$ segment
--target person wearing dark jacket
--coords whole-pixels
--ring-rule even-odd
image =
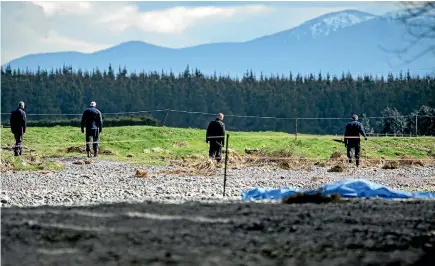
[[[210,122],[207,129],[206,136],[206,143],[209,143],[209,157],[213,159],[216,159],[217,162],[220,162],[222,157],[222,147],[224,146],[225,140],[225,125],[223,122],[224,115],[220,112],[217,116],[216,120]]]
[[[363,125],[358,121],[358,117],[355,113],[352,117],[352,121],[346,124],[344,138],[345,147],[347,148],[347,156],[349,160],[349,163],[352,163],[352,149],[356,150],[355,151],[356,166],[358,167],[359,165],[360,151],[360,134],[363,135],[365,140],[367,140],[367,138]]]
[[[99,137],[100,133],[102,133],[102,126],[103,124],[101,112],[96,108],[96,102],[92,101],[90,107],[86,109],[83,113],[81,121],[81,132],[84,133],[84,129],[86,126],[86,148],[87,156],[91,158],[91,152],[90,148],[91,140],[92,139],[93,150],[94,152],[94,157],[97,157],[98,153],[98,149]]]
[[[27,123],[26,114],[24,110],[25,104],[23,101],[20,101],[17,109],[12,112],[11,111],[10,122],[11,130],[13,134],[15,139],[14,154],[15,156],[19,156],[22,155],[22,149],[21,144],[22,146],[23,135],[24,135],[26,131]]]

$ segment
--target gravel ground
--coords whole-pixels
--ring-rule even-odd
[[[389,186],[393,188],[414,191],[435,191],[435,167],[407,168],[388,170],[369,168],[356,169],[351,168],[342,173],[329,173],[326,168],[315,168],[311,171],[291,171],[279,169],[253,167],[242,169],[229,169],[227,182],[226,197],[222,198],[223,176],[223,169],[218,169],[217,176],[207,177],[194,176],[190,177],[158,173],[170,167],[140,167],[150,172],[150,177],[146,178],[135,177],[136,167],[121,163],[101,160],[94,160],[92,164],[86,165],[76,165],[71,163],[78,159],[70,158],[62,161],[65,166],[65,170],[46,174],[35,172],[8,172],[2,173],[2,190],[1,199],[3,207],[18,206],[61,205],[83,205],[114,202],[141,202],[145,200],[179,202],[194,200],[206,200],[228,201],[241,199],[241,191],[255,187],[265,187],[278,188],[286,186],[304,188],[315,188],[325,183],[347,178],[362,178]]]
[[[161,204],[154,202],[135,204],[122,203],[107,205],[80,207],[65,207],[45,206],[33,208],[2,208],[1,244],[2,248],[2,265],[190,265],[331,265],[432,265],[435,260],[435,201],[406,201],[362,200],[357,202],[337,203],[317,205],[313,204],[295,205],[248,203],[214,204],[193,202],[181,204]]]

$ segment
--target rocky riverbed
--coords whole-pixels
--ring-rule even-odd
[[[153,166],[141,167],[135,167],[123,163],[101,160],[92,160],[90,164],[77,165],[72,163],[78,159],[70,158],[62,161],[65,167],[63,171],[11,171],[2,173],[2,190],[1,199],[3,207],[16,206],[61,205],[81,205],[116,202],[139,202],[147,200],[158,201],[180,202],[193,200],[212,201],[232,201],[241,199],[241,191],[255,187],[263,187],[278,188],[286,186],[309,189],[314,188],[326,183],[348,178],[362,178],[395,188],[411,191],[435,191],[435,166],[417,167],[411,167],[388,170],[376,168],[349,168],[340,173],[328,172],[329,168],[321,167],[315,167],[310,171],[299,170],[295,171],[264,167],[249,167],[241,169],[228,169],[226,197],[222,197],[223,187],[223,169],[218,169],[216,175],[210,176],[185,176],[165,173],[165,171],[174,168]],[[142,169],[148,173],[147,177],[139,177],[135,175],[137,169]]]

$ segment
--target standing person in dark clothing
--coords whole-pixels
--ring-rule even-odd
[[[347,149],[347,156],[349,160],[349,163],[352,163],[352,149],[356,150],[355,151],[356,166],[358,167],[359,165],[360,151],[360,134],[363,135],[365,140],[367,140],[367,138],[363,125],[358,121],[358,117],[355,113],[352,117],[352,121],[346,124],[344,138],[345,145]]]
[[[27,123],[26,114],[24,110],[25,104],[23,101],[20,101],[17,109],[12,112],[11,111],[10,122],[11,130],[14,135],[15,140],[14,153],[15,156],[19,156],[22,155],[22,149],[21,144],[22,146],[23,135],[25,134],[26,130]]]
[[[83,113],[81,121],[81,132],[84,133],[84,127],[86,127],[86,146],[87,156],[91,158],[91,151],[90,149],[91,139],[92,137],[92,142],[94,154],[94,157],[97,157],[98,151],[99,134],[102,133],[102,124],[103,124],[101,112],[96,108],[96,102],[92,101],[90,107],[86,109]]]
[[[224,116],[221,112],[217,116],[216,120],[210,122],[207,129],[206,136],[206,143],[210,143],[209,150],[209,157],[216,160],[218,163],[221,161],[222,155],[222,147],[224,146],[225,140],[225,125],[223,122]]]

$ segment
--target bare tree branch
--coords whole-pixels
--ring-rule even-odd
[[[384,48],[379,45],[380,49],[386,52],[395,53],[400,61],[403,62],[398,66],[393,66],[388,59],[388,65],[391,67],[402,67],[426,55],[431,52],[435,53],[435,2],[412,2],[409,1],[405,2],[398,2],[404,9],[398,13],[396,17],[389,17],[394,20],[399,21],[405,25],[407,32],[403,37],[403,40],[408,43],[405,47],[393,49],[389,48]],[[412,53],[412,49],[418,49],[430,40],[431,42],[428,48],[423,49],[417,53]]]

